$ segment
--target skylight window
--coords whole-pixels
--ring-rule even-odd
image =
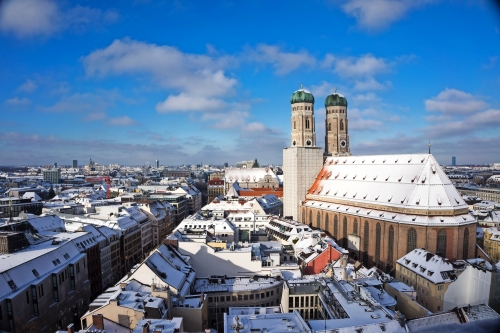
[[[35,269],[32,270],[32,271],[36,278],[37,276],[38,278],[39,274],[38,271]]]
[[[8,284],[14,292],[15,291],[18,289],[14,281],[12,280],[10,280],[9,279]]]
[[[64,257],[67,261],[70,257],[68,253],[65,253],[64,256]]]

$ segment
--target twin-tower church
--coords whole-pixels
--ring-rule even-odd
[[[468,213],[468,206],[431,154],[420,154],[351,156],[349,141],[347,99],[336,91],[325,98],[325,151],[316,146],[314,111],[314,96],[302,87],[291,95],[291,145],[283,150],[284,192],[284,215],[311,226],[323,229],[335,238],[338,243],[349,251],[352,256],[370,266],[375,265],[389,272],[395,265],[395,261],[414,249],[422,248],[451,260],[471,258],[475,256],[475,220]]]

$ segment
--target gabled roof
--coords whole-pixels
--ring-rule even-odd
[[[396,261],[399,264],[418,275],[435,284],[455,281],[456,277],[452,264],[447,260],[438,255],[434,254],[423,249],[415,249]]]
[[[432,155],[426,154],[416,154],[414,155],[383,155],[365,156],[331,157],[327,158],[324,165],[306,196],[306,203],[310,201],[332,203],[363,208],[371,210],[375,206],[381,207],[381,211],[396,211],[400,213],[398,219],[402,218],[402,215],[428,215],[468,216],[468,206]],[[463,219],[454,219],[457,221],[447,221],[453,224],[471,224],[474,220],[467,217]]]

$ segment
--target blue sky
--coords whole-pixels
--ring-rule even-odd
[[[228,163],[258,158],[261,163],[282,164],[282,148],[290,145],[290,95],[302,85],[314,93],[318,145],[324,146],[324,98],[336,88],[347,97],[352,155],[412,153],[426,152],[429,138],[433,153],[442,164],[450,164],[453,155],[459,164],[500,162],[500,9],[491,1],[402,0],[220,1],[92,1],[6,0],[0,6],[0,111],[2,115],[0,130],[0,165],[21,164],[70,164],[74,158],[85,164],[90,156],[101,164],[118,163],[138,166],[159,159],[161,164]]]

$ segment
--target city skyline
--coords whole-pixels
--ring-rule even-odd
[[[397,1],[381,0],[366,2],[357,0],[272,3],[260,1],[248,3],[229,3],[121,1],[107,7],[96,1],[67,2],[18,0],[0,4],[0,33],[3,79],[0,83],[0,103],[4,119],[0,134],[0,165],[70,163],[74,158],[84,164],[91,155],[101,164],[140,164],[157,160],[166,165],[235,162],[256,158],[263,164],[282,164],[282,148],[290,145],[290,95],[302,85],[314,94],[318,146],[324,147],[324,98],[336,89],[347,97],[351,151],[353,155],[426,153],[431,139],[432,152],[441,164],[451,164],[451,157],[456,155],[458,164],[492,164],[500,153],[499,126],[500,102],[496,93],[500,86],[499,42],[500,38],[500,14],[491,1]]]

